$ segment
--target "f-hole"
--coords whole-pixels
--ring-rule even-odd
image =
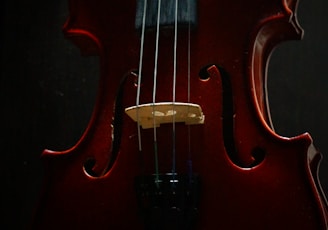
[[[217,77],[221,78],[222,86],[222,120],[223,138],[226,151],[229,157],[234,164],[242,168],[251,168],[256,166],[260,164],[264,160],[265,156],[265,150],[257,146],[255,146],[250,154],[253,158],[253,162],[249,165],[244,165],[239,158],[234,136],[234,103],[232,87],[229,74],[221,67],[216,65],[208,65],[201,69],[199,75],[201,80],[205,81],[212,77],[213,75],[217,75]]]
[[[124,92],[123,87],[128,77],[135,77],[135,72],[137,71],[132,71],[125,75],[124,75],[120,83],[116,96],[114,106],[114,117],[112,123],[113,130],[112,133],[113,139],[112,141],[111,156],[107,166],[104,171],[100,174],[95,173],[93,169],[96,164],[96,159],[92,158],[87,159],[84,164],[84,169],[86,173],[90,176],[95,177],[99,177],[103,175],[110,170],[114,163],[117,157],[120,148],[121,140],[121,135],[123,119],[124,112],[123,103],[122,103]]]

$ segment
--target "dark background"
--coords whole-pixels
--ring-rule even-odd
[[[1,212],[0,229],[21,229],[29,220],[41,186],[42,166],[39,156],[44,148],[59,150],[67,149],[77,141],[86,127],[92,111],[96,94],[98,75],[98,57],[81,57],[78,49],[63,37],[61,29],[68,15],[66,0],[44,1],[2,0],[0,4],[1,8],[1,80],[0,84],[1,118],[0,158],[1,178]],[[328,42],[328,0],[302,0],[298,12],[300,23],[305,30],[304,41],[287,42],[279,46],[273,54],[269,68],[269,91],[271,112],[277,133],[284,136],[293,136],[307,131],[311,133],[315,144],[325,156],[320,168],[320,177],[324,190],[328,194],[328,143],[326,131],[328,127],[327,115],[328,111],[328,63],[327,58]]]

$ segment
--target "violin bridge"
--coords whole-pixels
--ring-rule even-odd
[[[189,103],[173,102],[161,102],[159,103],[155,103],[141,104],[143,105],[129,107],[125,109],[126,114],[132,119],[137,122],[145,129],[156,127],[158,127],[162,124],[173,123],[179,123],[183,122],[187,125],[204,124],[205,117],[200,106],[196,104]]]

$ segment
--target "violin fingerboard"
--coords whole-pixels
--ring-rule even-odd
[[[191,25],[195,27],[197,19],[197,0],[179,0],[178,3],[178,25]],[[175,23],[176,0],[165,0],[161,1],[160,20],[160,26],[167,26],[169,27],[174,25]],[[158,10],[158,0],[148,0],[147,3],[145,23],[146,28],[153,28],[157,26]],[[135,23],[136,29],[140,29],[143,23],[144,9],[145,0],[138,0],[137,3],[136,14],[136,18]]]

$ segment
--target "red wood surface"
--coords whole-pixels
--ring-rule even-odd
[[[266,103],[266,64],[273,48],[282,41],[302,38],[302,31],[295,15],[297,1],[277,0],[236,0],[204,0],[198,2],[197,27],[191,31],[191,102],[201,106],[205,116],[205,124],[190,126],[193,171],[200,175],[201,185],[199,212],[194,229],[204,230],[219,229],[327,229],[327,204],[318,180],[317,171],[321,156],[313,146],[309,133],[292,138],[279,137],[271,128],[269,112]],[[99,55],[101,74],[97,102],[89,125],[80,141],[71,149],[61,152],[45,150],[42,156],[46,167],[43,191],[33,224],[32,229],[111,229],[116,230],[145,229],[137,205],[134,178],[144,172],[151,175],[154,171],[153,130],[142,130],[142,155],[138,151],[137,125],[123,113],[123,108],[135,105],[136,97],[135,76],[130,72],[139,68],[140,33],[134,29],[136,1],[80,0],[69,0],[70,15],[64,27],[65,35],[79,46],[83,55]],[[161,31],[159,54],[157,102],[172,101],[173,47],[173,31]],[[223,118],[223,98],[222,73],[216,66],[220,66],[229,76],[233,98],[233,134],[236,156],[233,160],[224,143]],[[187,103],[188,47],[188,32],[180,29],[178,38],[177,101]],[[141,103],[152,103],[154,56],[154,32],[146,32],[141,97]],[[171,171],[172,126],[163,124],[158,130],[159,172],[166,173]],[[176,131],[177,172],[182,174],[188,171],[186,164],[188,152],[188,126],[177,123]],[[265,153],[264,160],[252,167],[254,158],[252,154],[256,148]],[[94,159],[93,176],[87,174],[83,166],[89,159]],[[200,79],[199,72],[206,67],[211,78],[205,81]],[[118,90],[122,95],[122,101],[116,101]],[[121,142],[113,147],[113,138]]]

